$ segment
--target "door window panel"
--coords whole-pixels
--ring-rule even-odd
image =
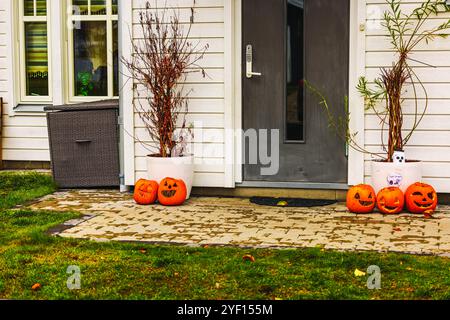
[[[285,140],[290,141],[305,141],[304,104],[304,92],[303,88],[304,70],[304,0],[288,0],[287,5],[287,20],[286,33],[287,46],[286,50],[287,54],[286,60],[287,64],[286,109],[286,125]]]
[[[114,20],[113,25],[113,63],[114,75],[113,79],[114,83],[114,96],[119,96],[119,79],[118,74],[119,76],[119,69],[118,71],[119,65],[118,52],[119,48],[118,41],[118,22]]]

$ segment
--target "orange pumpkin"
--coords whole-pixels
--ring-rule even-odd
[[[158,199],[160,203],[165,206],[177,206],[183,204],[186,199],[187,195],[187,189],[185,184],[183,180],[179,180],[169,177],[162,180],[159,186],[158,195]]]
[[[380,212],[384,214],[398,214],[403,210],[405,201],[403,192],[397,187],[389,187],[383,189],[378,193],[377,198],[377,206]]]
[[[158,184],[156,181],[141,179],[136,182],[134,192],[134,197],[135,202],[141,205],[147,205],[155,203],[157,198],[158,192]]]
[[[376,203],[376,194],[373,188],[369,185],[360,184],[350,188],[347,194],[347,207],[351,213],[370,213],[374,210]]]
[[[430,185],[418,182],[417,182],[410,186],[409,186],[405,193],[405,200],[408,211],[412,213],[416,213],[420,214],[425,212],[429,213],[433,212],[436,208],[438,200],[437,194],[434,188]]]

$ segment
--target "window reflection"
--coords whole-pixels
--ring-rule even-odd
[[[36,0],[36,14],[39,16],[46,16],[47,7],[46,2],[48,1],[44,0]]]
[[[118,13],[118,0],[112,0],[112,13],[113,15],[117,15]]]
[[[91,15],[106,15],[106,0],[91,0]]]
[[[100,21],[88,21],[84,22],[80,22],[80,28],[74,30],[74,58],[75,96],[108,96],[107,57],[107,37],[106,22]]]
[[[73,3],[73,14],[76,15],[88,15],[89,13],[88,4],[88,0],[73,0],[72,5]]]
[[[48,69],[48,58],[47,35],[47,24],[44,22],[27,22],[25,25],[25,57],[26,79],[26,96],[49,96]]]
[[[24,0],[24,15],[27,16],[34,16],[34,0]]]

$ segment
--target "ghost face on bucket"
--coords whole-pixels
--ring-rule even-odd
[[[403,179],[403,177],[399,174],[394,173],[387,176],[387,181],[389,186],[398,187],[400,186]]]
[[[393,163],[398,163],[396,164],[405,163],[406,161],[406,159],[404,151],[394,151],[393,158]]]

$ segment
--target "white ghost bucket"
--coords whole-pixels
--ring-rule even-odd
[[[404,193],[408,187],[416,182],[422,182],[422,163],[418,161],[404,162],[405,163],[399,162],[398,163],[390,162],[372,161],[371,169],[372,185],[377,194],[382,189],[386,187],[393,187],[391,186],[399,187]]]

